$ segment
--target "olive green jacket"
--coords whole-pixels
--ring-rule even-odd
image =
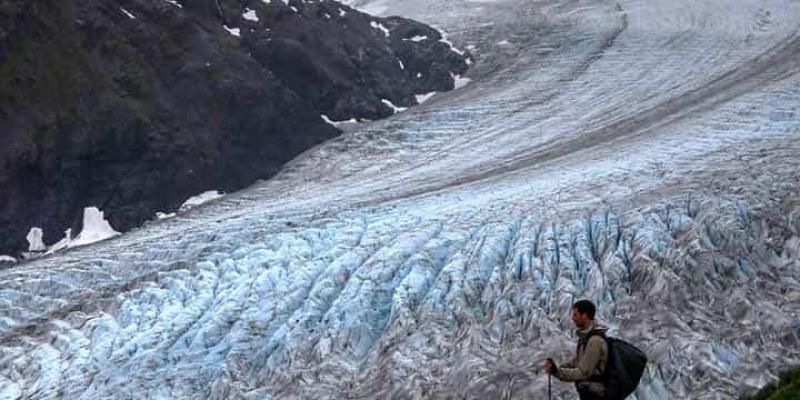
[[[588,335],[594,331],[605,334],[607,328],[596,323],[584,330],[577,330],[576,334],[578,337],[578,345],[575,357],[559,366],[557,366],[557,370],[555,376],[562,381],[575,382],[578,389],[586,390],[599,395],[605,395],[605,389],[603,384],[599,381],[605,371],[606,364],[608,356],[608,346],[603,336],[595,335],[590,337]]]

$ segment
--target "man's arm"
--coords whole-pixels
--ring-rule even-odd
[[[567,361],[560,365],[560,366],[556,364],[554,360],[550,358],[547,359],[545,363],[545,371],[548,373],[557,377],[558,373],[560,367],[573,368],[577,361],[577,357],[573,356],[570,360]]]
[[[589,339],[582,357],[578,359],[572,364],[566,364],[558,368],[556,377],[563,381],[573,382],[586,380],[590,378],[596,369],[606,346],[605,339],[599,336],[594,336]]]
[[[566,361],[557,367],[559,368],[574,368],[576,365],[578,360],[577,359],[577,355],[572,356],[568,361]]]

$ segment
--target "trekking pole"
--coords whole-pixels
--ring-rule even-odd
[[[548,374],[548,399],[551,400],[552,400],[551,391],[551,376],[553,375]]]

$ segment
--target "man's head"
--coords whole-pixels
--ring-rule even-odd
[[[572,311],[572,319],[578,329],[585,329],[591,326],[594,321],[596,310],[595,304],[588,300],[580,300],[573,304]]]

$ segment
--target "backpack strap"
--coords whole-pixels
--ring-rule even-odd
[[[594,336],[601,336],[604,340],[609,341],[606,339],[608,339],[603,331],[593,330],[589,332],[589,333],[585,338],[578,341],[578,346],[576,350],[577,351],[578,351],[582,348],[583,348],[587,345],[589,340]]]
[[[592,330],[594,331],[590,331],[588,335],[586,335],[585,339],[579,340],[578,345],[578,352],[582,346],[584,349],[587,344],[588,346],[588,341],[594,336],[598,336],[602,337],[607,344],[607,353],[610,353],[611,346],[609,342],[610,340],[603,331]],[[598,382],[603,383],[608,372],[608,365],[610,358],[610,354],[607,354],[606,359],[606,365],[604,369],[603,375],[593,377],[587,380],[593,382]]]

